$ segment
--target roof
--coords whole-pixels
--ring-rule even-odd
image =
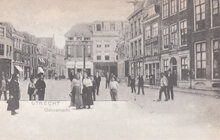
[[[145,0],[144,5],[144,7],[147,7],[152,5],[153,4],[157,4],[158,2],[158,0]]]
[[[17,32],[13,25],[11,23],[7,22],[0,22],[0,26],[1,25],[6,27],[7,35],[12,36],[13,33]]]
[[[136,3],[134,12],[131,13],[128,18],[129,20],[131,18],[143,9],[144,5],[145,2],[143,1],[137,1],[137,5]]]
[[[37,38],[33,35],[29,33],[26,32],[22,32],[23,35],[25,39],[24,40],[30,43],[37,43]]]
[[[90,25],[85,23],[81,23],[83,24],[77,24],[72,27],[65,35],[65,37],[68,37],[81,36],[91,37],[92,35],[92,29]]]

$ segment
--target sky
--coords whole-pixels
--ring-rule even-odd
[[[65,38],[64,36],[67,31],[70,30],[73,25],[80,23],[90,23],[97,20],[126,20],[129,15],[133,10],[133,5],[126,2],[130,0],[0,0],[0,22],[10,22],[17,30],[21,31],[25,31],[30,33],[38,37],[52,37],[54,34],[56,44],[58,48],[63,48],[65,44]]]

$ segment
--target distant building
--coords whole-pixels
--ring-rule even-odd
[[[3,76],[10,77],[13,72],[13,52],[14,40],[12,35],[15,30],[13,26],[11,24],[7,23],[0,23],[0,76],[5,75]]]
[[[124,28],[125,26],[125,22],[121,21],[96,21],[92,23],[93,31],[93,38],[92,36],[93,44],[93,54],[94,68],[94,72],[98,71],[103,75],[107,72],[114,73],[116,76],[118,72],[117,63],[118,57],[116,52],[115,51],[117,44],[117,43],[120,39],[120,34]]]
[[[66,68],[65,55],[65,51],[64,49],[60,49],[56,48],[56,77],[61,78],[67,77]]]
[[[83,70],[83,57],[85,54],[85,61],[86,59],[85,67],[89,74],[93,74],[93,63],[92,58],[93,54],[92,45],[92,29],[90,25],[88,24],[76,24],[78,25],[74,25],[65,35],[66,39],[65,47],[66,57],[66,67],[68,71],[68,77],[72,71],[73,73],[80,72]],[[84,48],[85,46],[85,50],[84,52]]]

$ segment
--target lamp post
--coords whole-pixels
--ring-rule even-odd
[[[86,44],[89,42],[85,41],[82,41],[83,51],[83,73],[86,68],[86,52],[85,54],[86,50]]]

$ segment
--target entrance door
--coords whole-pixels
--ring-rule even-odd
[[[173,81],[175,86],[177,86],[177,61],[175,57],[172,57],[170,61],[171,70],[174,75],[174,77]]]

